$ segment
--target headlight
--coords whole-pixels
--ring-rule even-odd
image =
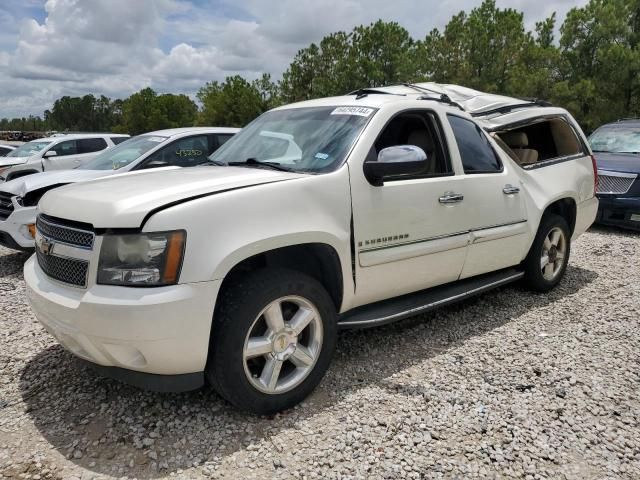
[[[103,238],[98,269],[97,283],[111,285],[140,286],[159,286],[177,284],[182,264],[186,235],[183,230],[178,231],[137,234],[123,234],[107,235]]]

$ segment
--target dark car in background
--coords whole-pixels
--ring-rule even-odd
[[[640,231],[640,119],[625,119],[601,126],[588,138],[595,156],[598,169],[599,181],[597,192],[599,200],[599,209],[596,222],[607,225],[612,225]]]

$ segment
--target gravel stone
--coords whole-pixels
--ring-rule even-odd
[[[0,478],[83,479],[129,478],[245,478],[354,479],[492,478],[560,479],[640,478],[640,368],[640,234],[596,227],[575,242],[565,280],[549,294],[532,294],[515,284],[456,305],[381,328],[341,333],[334,362],[320,386],[301,406],[271,417],[256,417],[236,411],[208,388],[184,394],[161,394],[142,391],[99,376],[67,352],[36,321],[27,304],[21,269],[27,255],[0,248]]]

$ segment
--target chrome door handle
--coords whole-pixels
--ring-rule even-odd
[[[462,194],[458,194],[453,192],[446,192],[442,195],[444,196],[439,197],[439,202],[442,204],[451,204],[458,203],[462,201],[463,201],[464,197]]]
[[[516,194],[517,194],[520,192],[520,188],[518,187],[513,186],[509,184],[507,184],[503,189],[503,193],[507,195]]]

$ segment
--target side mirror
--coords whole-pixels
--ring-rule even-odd
[[[146,169],[158,168],[162,167],[169,166],[169,162],[162,160],[153,160],[146,164],[145,164],[143,168]]]
[[[45,151],[44,157],[46,158],[53,157],[57,156],[57,152],[54,150],[50,150],[46,152]]]
[[[412,145],[401,145],[386,148],[380,151],[378,155],[377,161],[366,161],[364,164],[364,174],[368,181],[375,186],[382,186],[385,179],[393,177],[398,177],[417,174],[425,170],[427,157],[426,153],[419,147]]]

